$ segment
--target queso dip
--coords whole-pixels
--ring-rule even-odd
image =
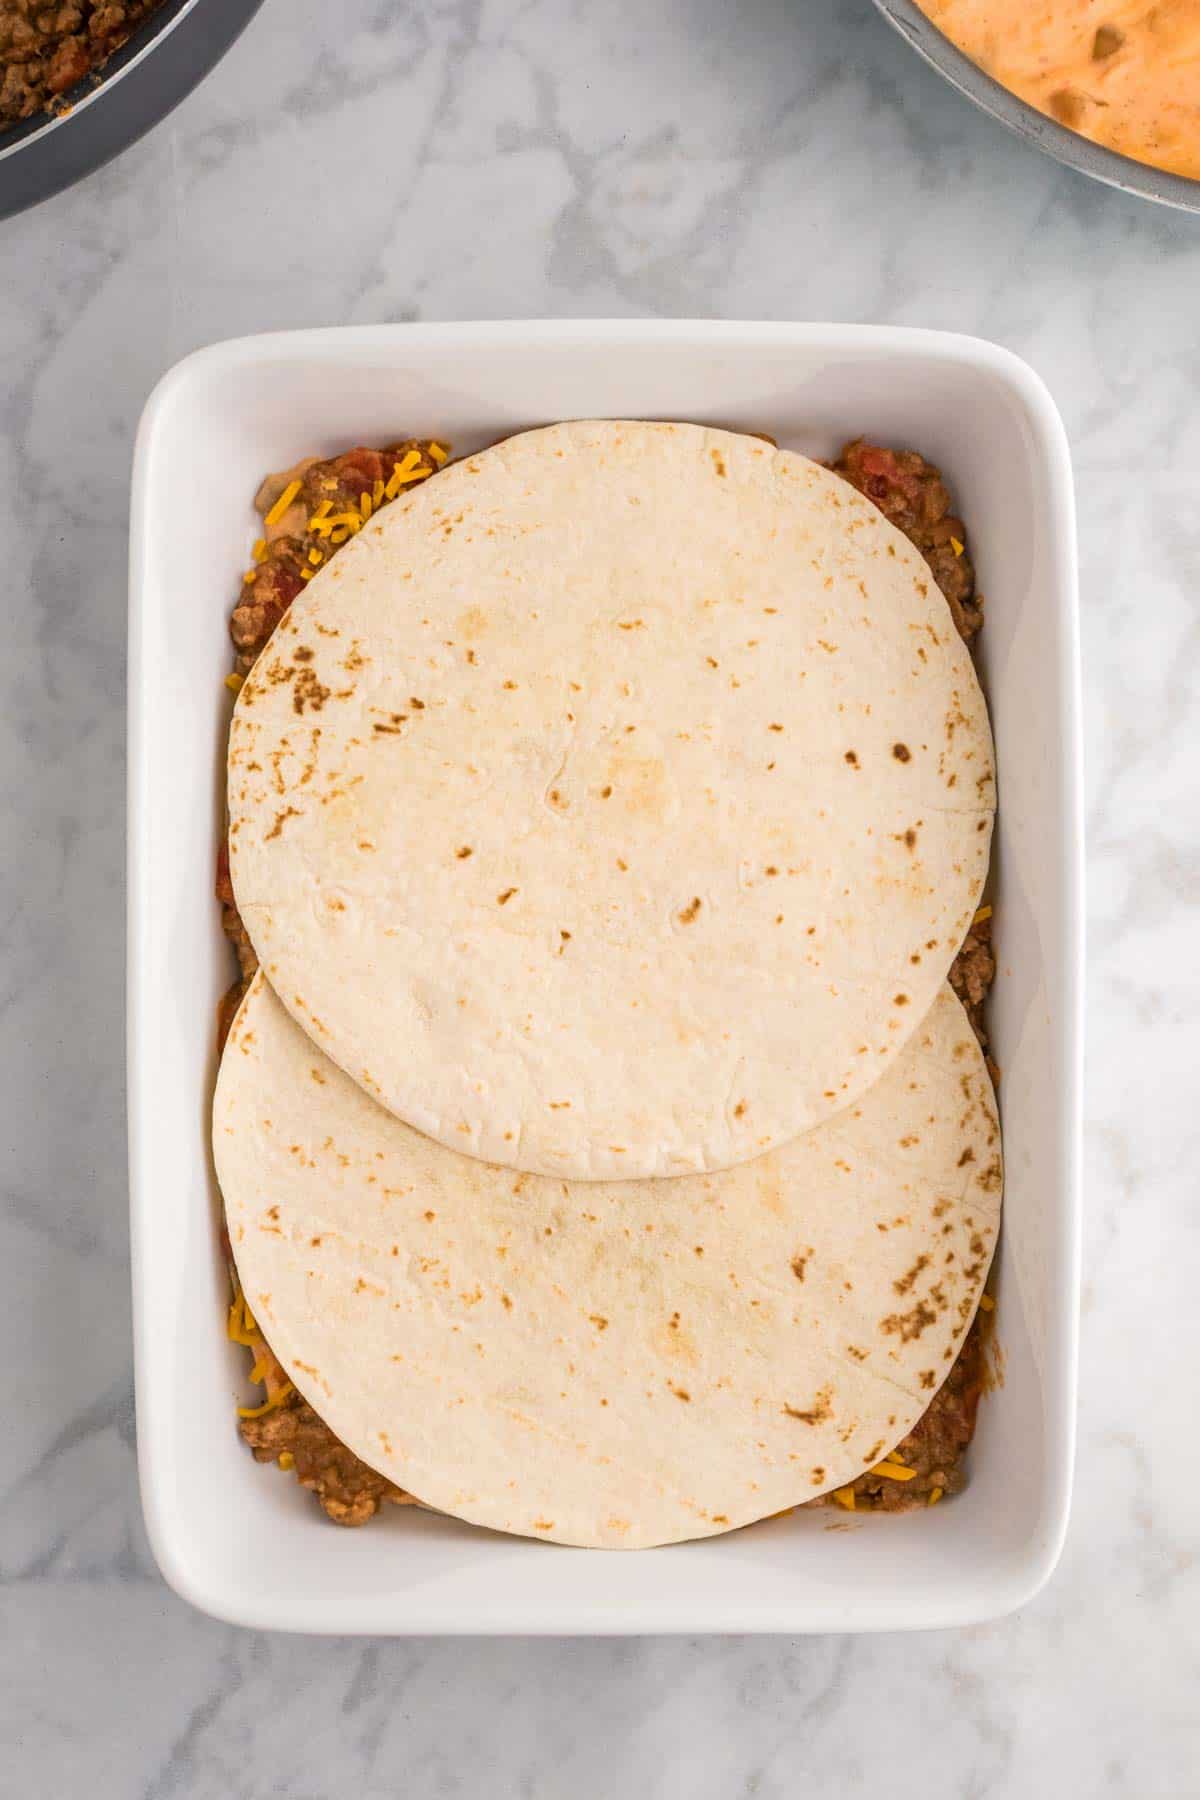
[[[1200,178],[1200,0],[918,0],[924,13],[961,49],[1006,88],[1085,137],[1135,159],[1191,178]]]

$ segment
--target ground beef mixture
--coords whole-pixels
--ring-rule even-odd
[[[429,443],[413,440],[379,451],[357,449],[327,461],[312,460],[264,482],[255,502],[264,520],[293,480],[301,483],[296,498],[261,541],[259,562],[244,585],[230,622],[238,675],[247,674],[303,584],[312,548],[329,555],[329,545],[308,530],[308,521],[324,500],[337,512],[357,507],[413,448],[429,457]],[[970,644],[983,624],[983,601],[976,593],[964,524],[951,510],[950,496],[938,470],[913,451],[895,451],[856,440],[844,448],[831,467],[878,506],[924,555],[965,642]],[[991,1311],[978,1315],[942,1388],[894,1454],[914,1475],[904,1482],[867,1472],[850,1485],[855,1510],[907,1511],[960,1491],[965,1484],[963,1457],[974,1433],[978,1402],[985,1383],[985,1361]],[[283,1461],[337,1523],[356,1526],[375,1516],[383,1502],[410,1503],[412,1499],[356,1457],[294,1391],[281,1405],[259,1417],[240,1420],[240,1433],[259,1461]],[[995,974],[989,909],[970,928],[948,977],[986,1051],[988,1039],[981,1014]],[[238,957],[239,978],[221,1002],[218,1027],[221,1045],[258,962],[238,912],[230,879],[227,844],[219,852],[216,888],[224,929]],[[820,1506],[834,1503],[828,1494],[808,1504]]]
[[[923,554],[950,608],[959,633],[969,646],[983,625],[983,600],[977,595],[964,524],[952,511],[950,496],[939,471],[914,451],[895,451],[857,440],[845,446],[832,467],[880,508]],[[978,1314],[948,1377],[923,1416],[895,1449],[895,1456],[916,1474],[905,1483],[868,1472],[851,1484],[855,1510],[907,1511],[960,1491],[965,1484],[963,1456],[973,1437],[978,1403],[984,1385],[986,1344],[992,1313]],[[995,974],[990,910],[982,909],[986,915],[974,921],[948,976],[986,1053],[988,1041],[982,1010]],[[812,1504],[833,1504],[828,1494]],[[998,1072],[988,1059],[994,1081]]]
[[[284,1468],[292,1468],[301,1486],[315,1493],[327,1516],[338,1525],[359,1526],[373,1517],[384,1503],[414,1504],[411,1498],[380,1474],[364,1464],[340,1441],[313,1409],[294,1392],[287,1402],[257,1418],[241,1418],[238,1431],[259,1462],[274,1462],[284,1457]]]
[[[949,605],[959,634],[969,643],[983,624],[983,602],[976,596],[973,569],[966,547],[966,534],[962,521],[952,512],[950,496],[939,470],[914,451],[894,451],[858,439],[845,446],[833,466],[837,473],[868,497],[923,555]]]
[[[68,91],[89,74],[95,73],[157,7],[162,0],[37,0],[0,0],[0,131],[35,114],[54,108]]]

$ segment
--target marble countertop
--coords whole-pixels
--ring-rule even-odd
[[[1197,1449],[1200,966],[1194,935],[1200,876],[1200,221],[1148,208],[1037,158],[939,84],[860,0],[344,0],[270,0],[231,55],[164,126],[92,180],[0,229],[0,520],[6,546],[0,755],[4,1173],[0,1199],[0,1340],[10,1381],[0,1481],[0,1791],[113,1800],[452,1795],[713,1800],[810,1794],[1034,1800],[1060,1793],[1170,1800],[1200,1794],[1200,1453]],[[244,1633],[193,1614],[156,1575],[140,1523],[134,1468],[123,1112],[124,624],[128,472],[135,419],[159,373],[191,348],[231,334],[324,322],[545,315],[707,315],[890,321],[957,328],[999,339],[1033,361],[1058,396],[1077,456],[1082,537],[1090,901],[1087,1135],[1080,1476],[1065,1561],[1046,1592],[1018,1617],[973,1630],[908,1638],[571,1642],[323,1642]]]

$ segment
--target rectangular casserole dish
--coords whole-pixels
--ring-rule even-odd
[[[147,1530],[167,1582],[204,1611],[249,1626],[335,1633],[602,1633],[878,1630],[977,1623],[1028,1601],[1052,1572],[1065,1534],[1073,1462],[1078,1288],[1082,924],[1080,719],[1074,514],[1069,455],[1060,417],[1039,378],[1011,353],[974,339],[895,328],[617,321],[368,327],[267,336],[223,344],[189,357],[164,378],[147,405],[137,441],[132,506],[129,701],[129,1124],[139,1465]],[[405,1507],[357,1532],[336,1531],[294,1483],[255,1463],[236,1436],[233,1408],[244,1394],[245,1358],[224,1336],[226,1289],[208,1138],[217,1002],[232,973],[211,890],[222,821],[230,606],[257,524],[250,502],[261,476],[302,456],[428,432],[467,452],[529,425],[594,414],[678,418],[773,434],[783,445],[826,457],[851,435],[917,449],[942,467],[968,526],[988,614],[980,664],[996,735],[1000,801],[993,865],[997,978],[989,1012],[1007,1149],[1007,1186],[997,1285],[1003,1383],[982,1404],[966,1493],[935,1512],[850,1517],[818,1507],[705,1542],[625,1555],[565,1549],[496,1535]]]

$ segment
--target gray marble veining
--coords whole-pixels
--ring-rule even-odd
[[[9,1378],[0,1484],[0,1792],[116,1800],[455,1795],[713,1800],[812,1793],[1026,1800],[1059,1794],[1181,1800],[1200,1794],[1200,1526],[1196,1419],[1200,1010],[1200,221],[1153,210],[1038,159],[941,86],[877,20],[867,0],[413,0],[270,0],[231,56],[166,125],[86,184],[0,229],[0,513],[6,653],[0,666],[0,1009],[3,1021],[0,1362]],[[414,318],[642,313],[856,319],[959,327],[1007,342],[1041,369],[1063,407],[1078,464],[1083,559],[1090,903],[1086,1249],[1080,1475],[1068,1552],[1049,1590],[1020,1617],[963,1633],[869,1640],[514,1643],[305,1641],[240,1633],[195,1616],[160,1583],[145,1546],[134,1481],[122,1103],[124,620],[128,469],[136,415],[159,373],[190,348],[230,334],[298,324]]]

